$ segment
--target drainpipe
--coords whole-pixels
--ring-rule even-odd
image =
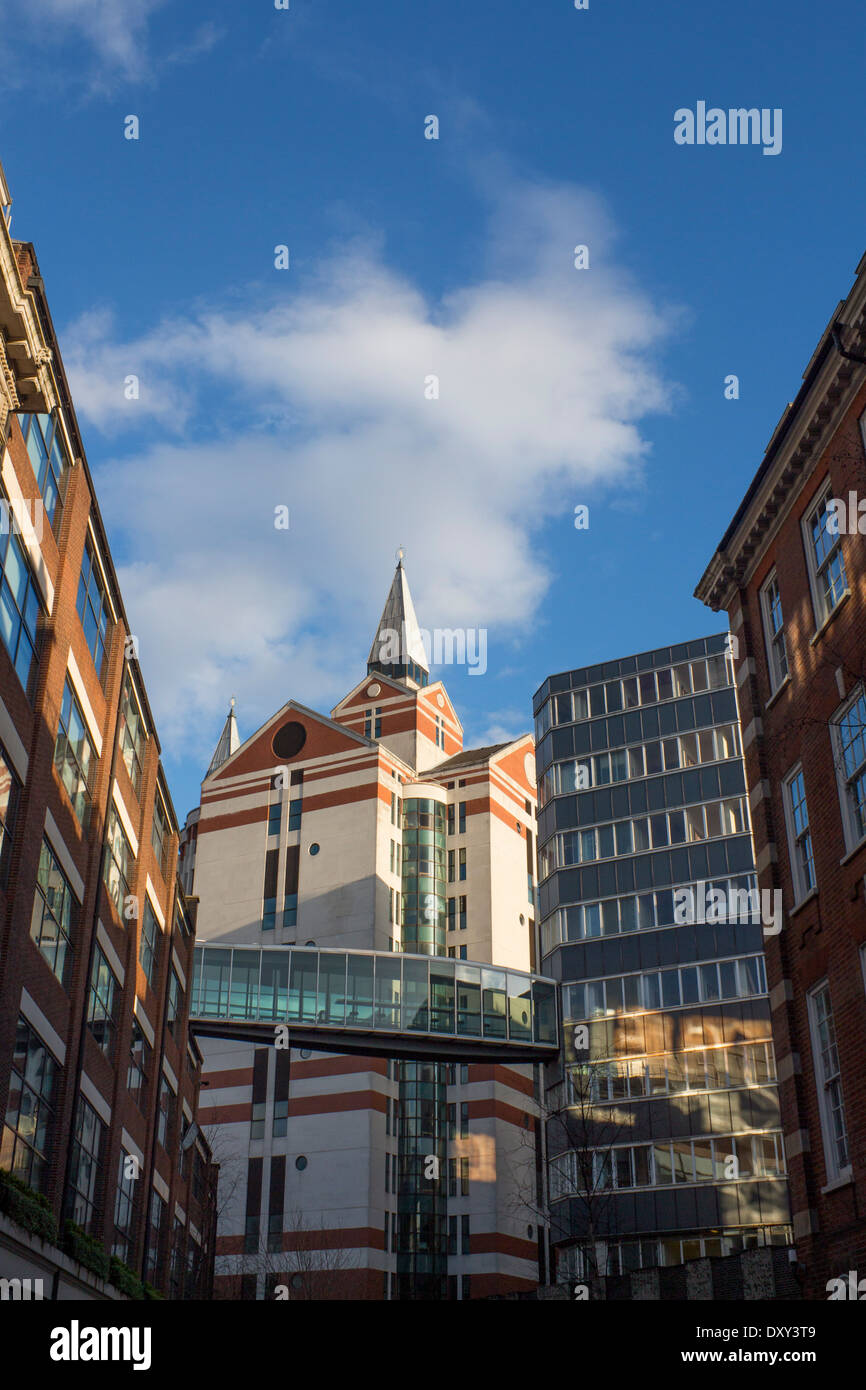
[[[832,339],[837,350],[843,358],[866,365],[866,356],[850,352],[843,347],[841,337],[841,331],[844,326],[837,319],[833,324],[831,331]]]

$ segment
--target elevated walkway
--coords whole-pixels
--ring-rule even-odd
[[[541,976],[448,958],[395,953],[290,947],[222,946],[215,943],[196,946],[190,1027],[196,1036],[242,1039],[262,1043],[275,1041],[277,1024],[289,1027],[289,1046],[322,1051],[434,1061],[542,1062],[552,1059],[560,1048],[557,982]]]

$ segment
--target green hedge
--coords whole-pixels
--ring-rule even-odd
[[[145,1298],[144,1286],[138,1276],[124,1263],[117,1257],[111,1256],[109,1281],[121,1292],[133,1299],[141,1300]]]
[[[7,1170],[0,1169],[0,1209],[13,1221],[32,1234],[55,1245],[58,1239],[57,1224],[47,1199],[41,1194],[32,1190],[28,1185]]]
[[[65,1225],[64,1240],[64,1248],[69,1255],[103,1280],[108,1280],[110,1269],[109,1255],[100,1242],[83,1231],[78,1225],[68,1220]]]
[[[143,1287],[145,1298],[151,1300],[163,1300],[165,1296],[148,1283],[144,1283]]]

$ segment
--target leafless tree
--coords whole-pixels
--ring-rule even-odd
[[[538,1145],[531,1133],[523,1132],[524,1157],[515,1160],[515,1206],[534,1211],[540,1221],[549,1222],[552,1241],[574,1240],[575,1226],[580,1233],[577,1243],[583,1256],[584,1278],[592,1298],[604,1297],[603,1272],[599,1266],[599,1246],[617,1232],[613,1199],[612,1148],[625,1131],[614,1107],[599,1099],[606,1090],[608,1064],[586,1061],[570,1064],[563,1079],[546,1091],[536,1122],[544,1130],[548,1172],[538,1170]],[[558,1190],[569,1199],[568,1219],[556,1199]],[[531,1144],[531,1157],[525,1154]]]

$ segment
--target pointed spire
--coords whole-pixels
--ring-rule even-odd
[[[240,745],[240,741],[235,712],[235,697],[232,695],[230,708],[221,734],[206,774],[206,778],[213,774],[237,749]]]
[[[377,672],[411,683],[417,687],[426,685],[429,677],[428,661],[403,564],[404,554],[402,546],[397,552],[397,566],[370,652],[367,665],[368,675]]]

